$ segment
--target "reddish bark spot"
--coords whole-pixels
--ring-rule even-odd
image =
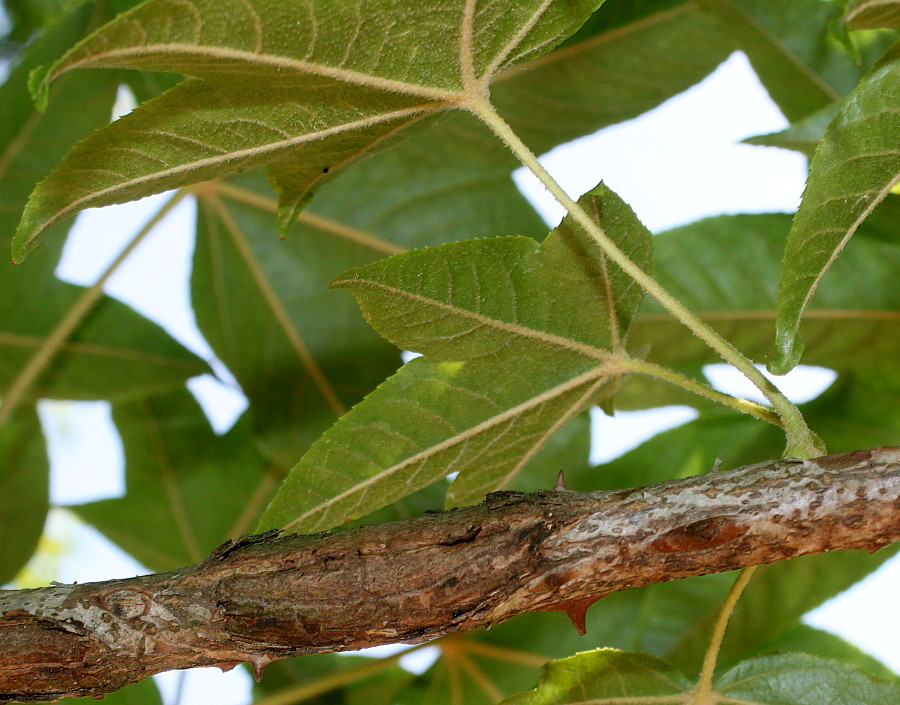
[[[874,452],[872,449],[852,451],[845,453],[817,458],[811,461],[823,469],[830,471],[845,470],[849,467],[856,464],[864,463],[870,460]]]
[[[721,545],[730,541],[746,533],[748,527],[727,517],[714,517],[695,522],[691,524],[668,531],[653,541],[651,547],[655,550],[662,553],[669,553],[701,550]]]

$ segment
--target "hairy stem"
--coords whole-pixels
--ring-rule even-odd
[[[757,566],[750,566],[741,572],[727,595],[720,614],[714,627],[709,646],[706,652],[697,685],[694,691],[696,697],[694,701],[697,705],[711,702],[712,686],[712,680],[717,660],[728,622],[737,602],[753,575]]]
[[[85,289],[80,296],[44,340],[12,383],[0,401],[0,426],[6,421],[32,386],[103,295],[103,287],[108,280],[143,240],[159,223],[190,191],[182,190],[174,194],[138,232],[108,267],[104,271],[93,285]]]
[[[706,384],[691,378],[683,374],[657,364],[630,357],[616,360],[616,365],[622,369],[639,373],[658,378],[713,401],[781,427],[783,421],[772,409],[749,400],[732,396],[721,392]]]
[[[543,167],[537,158],[496,111],[488,100],[479,95],[473,95],[465,106],[489,127],[539,180],[566,210],[569,215],[596,241],[607,255],[628,275],[707,345],[746,376],[768,399],[780,417],[787,436],[786,456],[810,458],[822,454],[824,448],[809,428],[798,408],[779,391],[753,364],[747,357],[694,314],[628,257],[563,189]]]

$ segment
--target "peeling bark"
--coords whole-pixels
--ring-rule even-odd
[[[586,608],[601,596],[627,588],[833,550],[864,549],[872,552],[900,538],[900,448],[881,448],[805,460],[775,461],[633,489],[583,494],[562,489],[532,494],[501,492],[488,495],[483,504],[389,524],[304,536],[282,536],[275,532],[224,543],[200,565],[131,579],[0,592],[0,701],[48,701],[67,696],[101,695],[163,670],[212,665],[227,669],[248,660],[259,676],[271,660],[311,653],[356,649],[387,643],[415,643],[534,611],[565,611],[582,630]]]

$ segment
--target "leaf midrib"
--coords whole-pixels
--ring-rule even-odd
[[[900,183],[900,173],[898,173],[886,185],[879,189],[866,207],[848,228],[845,234],[833,249],[828,259],[818,272],[809,288],[800,308],[800,316],[805,311],[823,278],[841,253],[843,249],[860,226],[884,199],[894,186]],[[817,231],[809,237],[813,237],[821,231]]]
[[[64,352],[88,354],[100,357],[135,361],[141,363],[186,370],[194,370],[199,368],[196,363],[180,360],[161,355],[123,348],[113,348],[109,346],[95,343],[73,342],[69,341],[63,344],[60,349]],[[0,345],[6,345],[23,348],[38,348],[45,338],[38,336],[0,332]]]
[[[608,374],[606,366],[601,365],[566,381],[542,393],[533,396],[523,403],[516,405],[438,443],[430,446],[424,450],[380,471],[376,474],[335,495],[331,495],[327,499],[293,520],[282,528],[286,531],[292,530],[309,517],[319,515],[326,516],[329,509],[343,500],[364,491],[368,486],[377,483],[409,466],[429,458],[476,436],[480,433],[517,416],[536,406],[546,403],[571,390]]]
[[[773,34],[751,14],[733,0],[718,0],[729,5],[734,13],[739,16],[750,29],[755,32],[788,62],[801,73],[826,96],[833,102],[841,99],[841,95],[835,90],[818,74],[808,66],[775,35]]]
[[[338,279],[333,282],[332,286],[346,286],[350,288],[368,287],[401,297],[417,303],[446,311],[489,327],[546,344],[567,349],[589,358],[597,360],[607,360],[614,356],[613,352],[550,333],[493,318],[428,297],[412,293],[406,290],[369,279]]]
[[[65,65],[45,79],[45,84],[70,71],[83,66],[96,66],[97,60],[119,59],[176,53],[192,57],[242,61],[251,66],[255,64],[325,77],[357,85],[379,89],[388,92],[405,94],[441,102],[457,102],[461,96],[461,92],[385,78],[362,72],[268,54],[261,54],[224,47],[216,47],[177,43],[168,43],[116,49],[94,54]],[[215,82],[217,77],[213,74],[203,76],[204,80]],[[244,75],[257,75],[259,71],[247,71]]]
[[[88,204],[111,193],[120,192],[140,184],[149,183],[175,175],[191,172],[196,169],[224,164],[283,150],[308,142],[314,141],[359,128],[368,127],[399,118],[406,117],[417,119],[437,109],[431,105],[422,105],[372,116],[368,118],[344,123],[337,126],[270,143],[263,146],[227,152],[223,155],[204,158],[114,184],[103,189],[92,191],[88,194],[71,202],[43,221],[39,230],[34,231],[28,239],[19,245],[19,251],[26,251],[40,234],[73,211],[81,210],[82,204]]]
[[[221,220],[232,241],[271,312],[303,367],[336,417],[340,417],[346,412],[346,408],[338,396],[334,388],[303,339],[296,325],[290,316],[242,231],[223,202],[216,196],[210,196],[209,200],[213,209]]]

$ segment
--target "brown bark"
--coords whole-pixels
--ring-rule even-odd
[[[259,674],[268,661],[302,654],[353,649],[394,642],[415,643],[533,611],[565,610],[578,626],[589,603],[620,589],[828,551],[854,549],[873,551],[900,538],[900,448],[881,448],[805,460],[774,461],[635,489],[589,493],[558,490],[529,494],[502,492],[489,495],[483,504],[401,522],[309,536],[277,536],[274,532],[223,544],[198,566],[131,579],[0,592],[0,700],[43,701],[68,696],[100,695],[163,670],[214,665],[224,668],[249,660]]]

